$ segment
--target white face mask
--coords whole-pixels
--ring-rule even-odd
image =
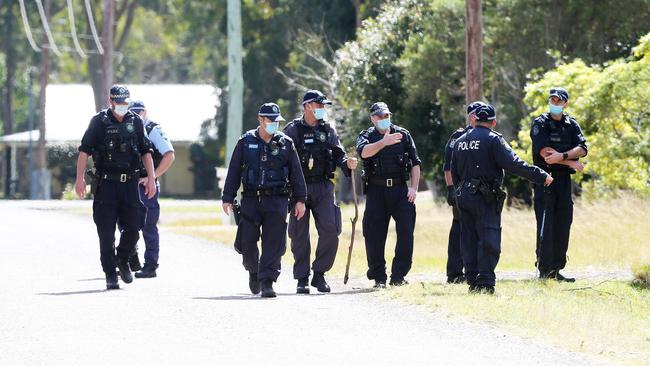
[[[128,105],[124,105],[116,104],[114,108],[114,112],[118,115],[120,116],[124,116],[128,111]]]

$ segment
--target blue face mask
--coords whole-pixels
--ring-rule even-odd
[[[265,129],[266,132],[272,135],[276,133],[278,131],[279,127],[279,122],[270,122],[266,124]]]
[[[391,125],[391,121],[390,118],[385,118],[387,119],[384,119],[377,121],[377,128],[382,129],[380,130],[385,130],[389,129]]]
[[[313,110],[314,116],[316,119],[320,120],[324,120],[326,116],[327,113],[325,108],[318,108]]]
[[[550,113],[554,115],[558,115],[562,114],[564,106],[557,106],[551,103],[549,103],[550,107]]]

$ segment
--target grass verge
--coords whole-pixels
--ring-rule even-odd
[[[582,352],[603,357],[609,360],[631,365],[647,364],[650,354],[650,292],[621,281],[594,282],[580,281],[570,285],[549,281],[543,282],[535,281],[501,281],[497,283],[497,295],[468,295],[466,286],[429,283],[416,283],[400,288],[390,288],[381,295],[402,302],[418,304],[430,310],[444,313],[498,326],[520,336],[538,339],[571,351]]]

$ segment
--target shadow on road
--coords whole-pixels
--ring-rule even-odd
[[[36,295],[60,296],[76,295],[87,294],[100,293],[107,292],[107,290],[103,289],[100,289],[96,290],[87,290],[79,291],[61,292],[41,293],[37,293]],[[111,290],[114,291],[116,290]]]
[[[360,288],[351,290],[338,292],[326,293],[299,294],[293,293],[277,293],[278,297],[283,297],[294,296],[299,297],[322,296],[352,295],[355,294],[371,293],[377,290],[370,288]],[[233,295],[216,296],[208,297],[194,297],[191,299],[198,300],[233,301],[244,300],[265,300],[258,295],[247,294],[239,293],[241,294]]]
[[[99,277],[95,278],[81,279],[77,280],[78,282],[95,281],[103,281],[106,279],[103,277]]]

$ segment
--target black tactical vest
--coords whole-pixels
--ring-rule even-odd
[[[364,172],[369,178],[394,179],[399,179],[406,181],[410,179],[410,171],[412,167],[412,163],[406,145],[407,141],[406,134],[402,133],[403,136],[400,143],[384,147],[375,155],[367,159],[363,159]]]
[[[137,135],[134,122],[135,118],[132,113],[127,113],[121,123],[117,123],[111,120],[109,115],[110,111],[104,110],[100,125],[104,128],[104,139],[93,157],[98,170],[103,173],[134,173],[140,166],[140,154],[137,143]]]
[[[289,151],[286,147],[287,142],[284,137],[284,135],[276,134],[268,144],[256,136],[254,132],[248,132],[242,139],[244,154],[242,168],[242,183],[244,187],[244,191],[252,191],[273,188],[284,188],[289,186]]]
[[[325,180],[333,178],[336,167],[333,158],[333,149],[329,142],[329,125],[326,123],[319,123],[316,127],[312,128],[303,124],[301,120],[294,121],[298,129],[298,141],[296,141],[297,149],[301,164],[304,177],[306,181]]]

